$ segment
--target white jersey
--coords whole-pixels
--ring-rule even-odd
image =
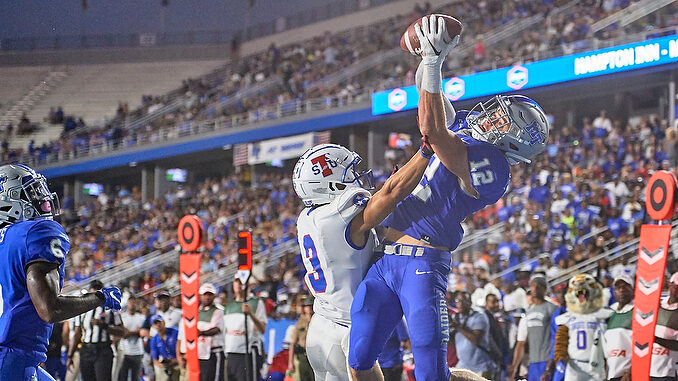
[[[350,188],[330,203],[316,208],[305,208],[300,214],[297,222],[298,238],[303,262],[307,272],[305,279],[306,284],[315,298],[314,312],[330,320],[346,324],[350,324],[350,307],[359,284],[368,270],[376,244],[376,235],[373,229],[369,232],[366,244],[360,248],[350,241],[349,230],[354,217],[363,210],[371,194],[362,188]]]
[[[568,327],[569,338],[568,343],[568,351],[569,359],[566,372],[566,380],[576,380],[605,379],[605,355],[603,347],[604,334],[607,326],[606,322],[613,312],[609,308],[604,308],[591,314],[581,314],[568,312],[557,317],[555,321],[557,325],[564,325]]]

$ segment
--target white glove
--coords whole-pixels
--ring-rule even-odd
[[[450,41],[446,28],[445,19],[432,14],[431,16],[422,18],[422,25],[416,24],[415,31],[420,42],[420,48],[418,52],[422,57],[422,63],[425,67],[422,77],[421,89],[431,93],[440,93],[442,78],[441,70],[443,62],[450,50],[458,44],[459,36]]]

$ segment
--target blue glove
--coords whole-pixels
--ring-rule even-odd
[[[116,286],[105,287],[96,292],[104,296],[104,301],[103,306],[110,309],[115,310],[121,310],[121,292]]]

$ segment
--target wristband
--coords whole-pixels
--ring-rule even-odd
[[[440,66],[435,63],[431,64],[423,61],[422,75],[421,82],[421,89],[430,93],[440,93],[442,89],[442,75]]]
[[[426,135],[424,135],[421,140],[422,142],[420,149],[420,152],[421,156],[425,158],[430,160],[434,154],[435,153],[432,148],[430,144]]]

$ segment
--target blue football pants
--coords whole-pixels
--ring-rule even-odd
[[[351,367],[356,370],[366,370],[372,367],[391,334],[404,315],[407,321],[415,364],[415,377],[419,380],[448,380],[450,375],[446,360],[446,351],[449,338],[449,319],[445,296],[451,260],[450,253],[426,247],[422,256],[385,255],[372,266],[358,288],[351,309],[351,324],[348,360]]]

